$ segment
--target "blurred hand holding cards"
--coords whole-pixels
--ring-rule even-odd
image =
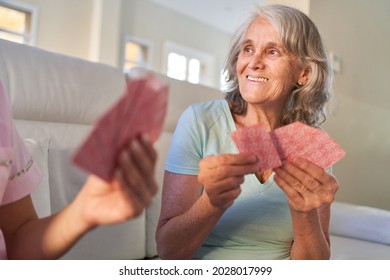
[[[109,183],[112,179],[117,162],[117,158],[122,148],[126,145],[133,139],[141,134],[145,134],[149,136],[152,142],[155,142],[161,134],[167,110],[168,100],[168,86],[162,83],[152,73],[146,73],[145,75],[128,81],[124,94],[97,122],[89,135],[75,153],[73,157],[73,162],[78,166],[85,170],[98,176]]]

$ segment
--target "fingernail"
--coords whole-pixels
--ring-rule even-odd
[[[151,143],[151,140],[149,135],[147,134],[142,134],[141,136],[142,140],[146,143]]]
[[[131,143],[131,149],[134,150],[139,150],[140,146],[137,139],[134,139]]]

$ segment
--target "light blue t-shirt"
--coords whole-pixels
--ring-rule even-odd
[[[254,174],[245,176],[245,181],[241,186],[242,192],[231,207],[225,212],[194,257],[196,259],[289,259],[293,236],[292,222],[290,212],[285,195],[273,180],[273,175],[262,185]],[[199,161],[206,156],[219,154],[238,153],[238,149],[232,140],[230,135],[236,128],[233,118],[226,100],[217,100],[209,102],[191,105],[182,115],[175,130],[166,163],[166,170],[174,173],[192,175],[197,175],[199,170]]]

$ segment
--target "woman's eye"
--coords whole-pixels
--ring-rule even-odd
[[[249,53],[253,52],[253,48],[249,46],[245,46],[244,48],[243,46],[243,52],[245,53]]]
[[[276,50],[270,50],[268,53],[272,55],[278,54],[278,51]]]
[[[276,49],[270,49],[268,52],[268,54],[274,56],[279,55],[279,51]]]

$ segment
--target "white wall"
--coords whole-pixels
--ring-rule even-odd
[[[130,1],[123,1],[122,12],[122,35],[129,34],[145,39],[153,43],[154,47],[154,54],[152,63],[153,69],[160,72],[163,66],[162,58],[164,43],[170,41],[207,53],[215,55],[216,66],[215,75],[216,79],[215,84],[219,86],[220,69],[222,68],[230,42],[230,35],[209,27],[198,22],[178,14],[168,9],[145,0],[134,0]]]
[[[290,6],[300,10],[301,11],[308,15],[310,11],[310,0],[293,0],[295,1],[287,0],[264,0],[264,3],[267,5],[278,4]]]
[[[38,47],[49,50],[79,57],[88,58],[90,53],[89,45],[91,33],[91,24],[92,8],[93,0],[85,0],[81,1],[75,0],[69,0],[65,1],[61,0],[19,0],[22,2],[28,3],[38,7],[39,17],[38,23],[37,38],[36,42]]]
[[[38,23],[36,46],[47,50],[94,61],[97,61],[111,65],[117,66],[120,54],[120,12],[122,0],[85,0],[81,1],[77,0],[20,0],[19,2],[29,3],[37,7],[39,16]]]
[[[91,27],[91,36],[89,44],[89,58],[90,60],[108,64],[117,67],[120,61],[120,49],[121,39],[120,34],[121,16],[122,0],[93,0],[92,13],[92,19],[90,23]]]
[[[390,9],[390,1],[384,0],[375,0],[371,1],[361,0],[311,0],[310,7],[310,15],[317,24],[324,37],[329,51],[334,51],[341,56],[342,63],[341,73],[335,75],[334,93],[336,98],[332,115],[326,123],[326,130],[346,149],[347,156],[335,165],[335,173],[340,182],[341,188],[337,195],[337,200],[390,209],[390,126],[388,122],[390,115],[390,94],[389,89],[390,57],[390,27],[388,13]]]
[[[220,73],[230,41],[231,36],[173,12],[163,7],[144,0],[82,0],[21,0],[24,2],[38,6],[39,14],[37,46],[44,49],[94,61],[99,61],[120,68],[123,50],[121,45],[126,34],[134,36],[150,41],[153,45],[152,69],[161,72],[163,63],[162,58],[164,42],[172,41],[197,50],[214,55],[216,65],[215,74],[215,85],[218,86]]]

